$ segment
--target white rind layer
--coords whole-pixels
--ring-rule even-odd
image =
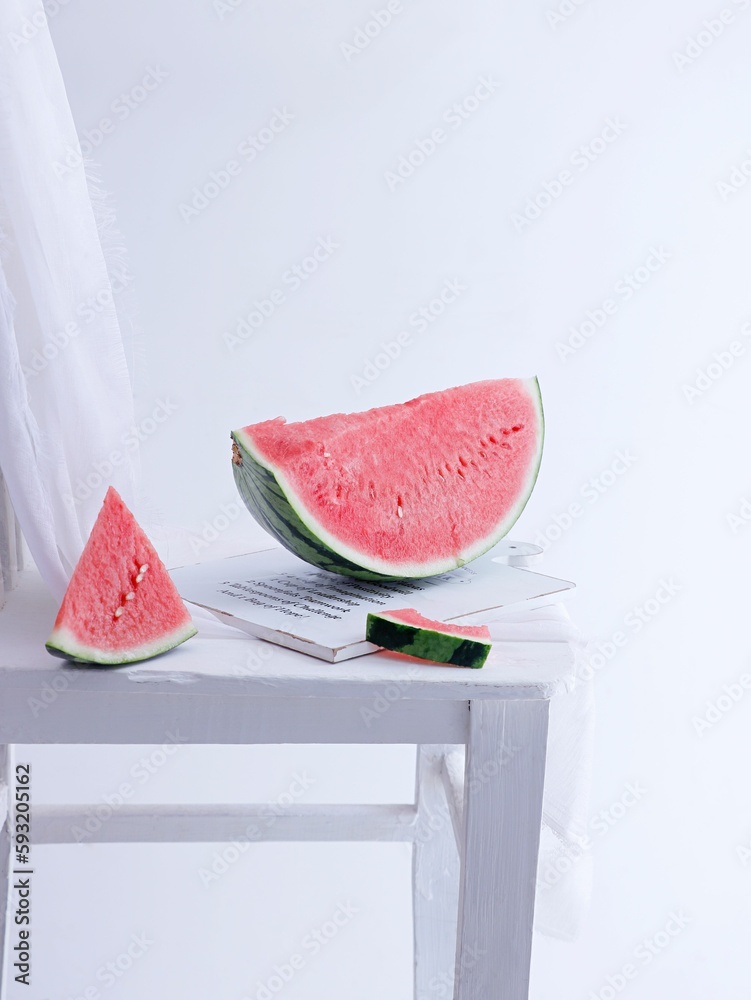
[[[458,568],[486,553],[505,536],[520,516],[530,496],[538,475],[541,462],[544,437],[544,416],[538,377],[518,380],[525,384],[535,405],[540,429],[538,449],[536,460],[530,469],[522,492],[517,502],[493,531],[457,556],[431,562],[414,563],[386,561],[359,551],[347,545],[327,531],[312,515],[278,466],[266,459],[257,451],[251,438],[241,429],[234,432],[244,448],[258,464],[267,469],[276,479],[290,505],[310,532],[324,544],[344,558],[369,571],[387,576],[403,578],[418,578],[438,575]]]
[[[102,665],[118,665],[145,660],[166,652],[198,633],[192,622],[187,622],[174,630],[161,636],[158,640],[125,650],[111,651],[86,645],[76,638],[72,631],[64,626],[55,628],[46,643],[48,650],[54,654],[58,653],[72,660]]]

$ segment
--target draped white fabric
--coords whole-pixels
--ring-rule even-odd
[[[24,536],[47,585],[60,597],[110,482],[132,503],[137,442],[132,434],[133,398],[124,345],[112,297],[112,287],[76,132],[41,0],[5,0],[0,6],[0,222],[4,232],[0,294],[0,461]]]

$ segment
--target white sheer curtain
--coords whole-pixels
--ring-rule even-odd
[[[133,502],[138,443],[130,431],[133,424],[133,396],[123,339],[113,302],[111,281],[76,132],[41,0],[4,0],[0,6],[0,224],[2,231],[0,270],[0,462],[20,524],[35,561],[50,589],[60,597],[109,484],[114,484],[128,504]]]

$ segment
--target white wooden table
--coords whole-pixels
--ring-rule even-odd
[[[273,825],[255,824],[264,839],[278,841],[404,841],[413,843],[415,998],[432,1000],[430,983],[455,964],[455,1000],[527,1000],[547,739],[549,699],[568,685],[573,669],[573,652],[566,643],[502,643],[481,671],[410,663],[383,652],[333,665],[271,645],[268,659],[248,661],[246,640],[196,638],[162,658],[125,668],[94,669],[74,666],[51,657],[42,646],[57,610],[36,575],[27,570],[0,615],[0,766],[1,853],[0,884],[0,967],[10,939],[6,923],[10,845],[8,798],[13,743],[161,744],[169,730],[196,744],[418,744],[415,803],[388,805],[291,805]],[[243,806],[121,807],[89,842],[231,842],[260,817],[261,804]],[[35,844],[74,843],[72,828],[84,825],[87,806],[34,806],[32,839]]]

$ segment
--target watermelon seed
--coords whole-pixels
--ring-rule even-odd
[[[145,575],[140,573],[136,576],[135,580],[136,584],[138,584],[143,581],[144,576]]]
[[[146,572],[149,568],[149,564],[144,564],[139,567],[139,573],[142,574]]]
[[[459,461],[462,466],[467,467],[468,464],[466,460],[461,456],[459,456]]]
[[[115,617],[119,617],[121,616],[123,612],[123,607],[119,607],[115,610],[114,615]]]
[[[462,479],[466,478],[462,468],[461,467],[457,469],[457,473]]]
[[[496,438],[494,436],[490,435],[489,436],[489,441],[494,444],[496,444],[498,443]]]
[[[128,601],[133,600],[136,594],[132,591],[125,595],[125,600]]]
[[[517,432],[522,429],[523,425],[516,425],[512,427],[512,432]]]

